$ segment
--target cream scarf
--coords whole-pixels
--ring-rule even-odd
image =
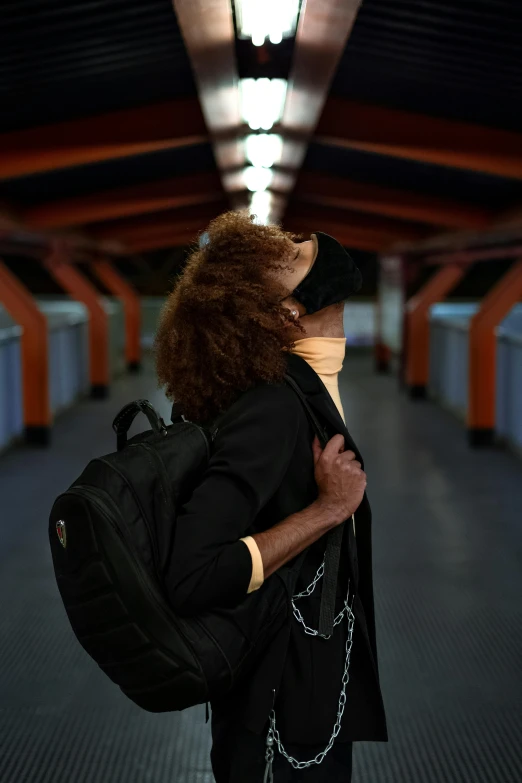
[[[338,376],[342,368],[345,355],[346,343],[345,338],[313,337],[297,340],[292,352],[304,359],[320,377],[333,400],[344,422],[344,413],[339,393]]]

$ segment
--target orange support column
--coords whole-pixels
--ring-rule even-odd
[[[89,337],[91,396],[95,398],[104,398],[108,395],[109,383],[109,321],[99,293],[96,289],[78,270],[69,260],[66,251],[60,247],[55,247],[43,263],[48,271],[70,296],[84,304],[89,312]]]
[[[26,442],[43,445],[49,445],[52,420],[50,401],[48,367],[48,332],[47,321],[28,290],[4,264],[0,261],[0,300],[13,319],[23,328],[22,342],[23,405]]]
[[[442,267],[406,305],[406,320],[405,339],[408,347],[406,361],[406,382],[411,398],[425,398],[429,375],[429,349],[430,341],[428,316],[430,307],[449,293],[466,273],[468,267],[461,265],[448,265]]]
[[[496,351],[497,343],[495,329],[518,301],[522,298],[522,260],[518,260],[487,295],[483,300],[479,311],[471,321],[469,337],[469,367],[468,412],[467,420],[469,443],[473,446],[487,446],[493,443],[495,427],[496,387]]]
[[[112,294],[122,300],[125,316],[126,340],[126,359],[128,371],[136,372],[140,369],[141,357],[141,305],[139,296],[133,288],[107,260],[94,261],[92,265],[93,270],[99,279]]]

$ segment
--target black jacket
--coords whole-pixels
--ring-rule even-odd
[[[176,539],[164,582],[171,602],[177,610],[190,615],[221,605],[235,605],[245,597],[251,576],[251,554],[239,538],[267,529],[311,504],[317,496],[311,443],[315,434],[295,393],[286,385],[260,385],[244,393],[221,419],[210,463],[204,479],[178,517]],[[213,705],[213,709],[229,713],[257,733],[263,732],[276,693],[277,724],[285,742],[315,744],[328,741],[335,723],[345,658],[346,621],[338,626],[331,641],[308,637],[293,619],[272,643],[251,681],[242,686],[225,704]],[[386,724],[378,677],[372,575],[371,512],[366,495],[356,514],[356,537],[349,521],[345,526],[337,605],[342,606],[349,578],[358,588],[353,610],[356,618],[347,699],[339,741],[387,740]],[[354,451],[362,463],[362,459],[323,383],[309,365],[299,357],[288,354],[288,372],[299,384],[331,438],[336,432],[344,435],[346,448]],[[311,546],[300,575],[298,592],[309,584],[324,556],[325,537]],[[311,627],[318,627],[320,591],[299,603],[304,616]]]

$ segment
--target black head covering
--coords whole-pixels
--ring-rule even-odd
[[[308,315],[331,305],[345,300],[353,294],[358,292],[362,285],[362,275],[352,258],[342,245],[332,237],[322,232],[315,232],[318,248],[315,262],[307,275],[295,289],[292,294],[306,309]]]

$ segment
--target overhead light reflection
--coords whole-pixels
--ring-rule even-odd
[[[299,0],[235,0],[236,17],[239,36],[243,38],[250,38],[255,46],[262,46],[268,37],[272,44],[279,44],[283,39],[294,35],[296,29],[299,10]]]
[[[254,214],[256,219],[255,222],[262,224],[268,224],[270,220],[270,216],[272,203],[272,196],[270,192],[265,190],[266,191],[257,191],[252,194],[250,209],[252,214]]]
[[[257,79],[249,78],[240,80],[241,109],[242,117],[252,130],[270,130],[281,118],[286,96],[287,82],[283,79],[273,79],[263,78]]]
[[[247,136],[246,141],[246,156],[250,163],[255,166],[261,166],[269,168],[279,161],[282,153],[283,143],[282,137],[276,134],[259,133]]]
[[[246,187],[251,191],[265,191],[271,184],[273,173],[270,169],[258,166],[248,166],[244,172],[244,176]]]

